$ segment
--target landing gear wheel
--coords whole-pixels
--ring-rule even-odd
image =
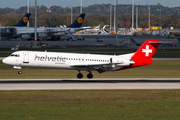
[[[22,71],[18,71],[18,74],[22,74]]]
[[[79,79],[83,78],[83,76],[80,72],[78,75],[77,73],[77,78],[79,78]]]
[[[90,72],[87,76],[87,78],[91,79],[92,77],[93,79],[93,76]]]

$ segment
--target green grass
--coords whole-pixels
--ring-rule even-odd
[[[94,78],[180,78],[180,61],[178,60],[154,60],[152,64],[148,66],[146,66],[135,68],[120,71],[112,72],[106,72],[101,74],[97,73],[99,72],[93,71]],[[16,79],[14,78],[20,79],[33,78],[31,79],[38,78],[62,78],[76,78],[76,76],[78,73],[78,71],[74,70],[54,69],[47,69],[31,68],[27,68],[29,69],[24,68],[22,69],[22,73],[21,75],[17,74],[18,70],[17,69],[13,69],[12,66],[10,66],[3,64],[0,60],[0,79]],[[84,73],[84,78],[86,78],[86,76],[88,73],[89,72],[82,71],[83,75]]]
[[[180,120],[180,90],[61,90],[59,91],[0,91],[0,119],[3,120]]]

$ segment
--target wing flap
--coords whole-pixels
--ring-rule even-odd
[[[91,69],[98,71],[100,73],[106,72],[106,71],[110,70],[111,67],[112,69],[111,65],[113,64],[109,63],[103,63],[101,64],[71,64],[70,66],[75,68],[78,69],[87,68],[87,70],[93,70]]]
[[[89,63],[91,64],[85,63],[87,64],[81,63],[83,64],[72,64],[69,66],[74,67],[93,67],[97,66],[110,65],[112,63],[107,63],[97,64],[93,64]]]

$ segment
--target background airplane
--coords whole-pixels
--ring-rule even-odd
[[[8,26],[12,28],[23,27],[27,27],[27,24],[29,20],[31,13],[26,13],[17,24],[13,26]],[[2,27],[0,27],[1,28],[6,28],[4,26]],[[7,26],[6,27],[7,29]]]
[[[83,14],[80,14],[74,22],[69,26],[65,28],[63,27],[57,27],[59,28],[54,27],[38,28],[37,29],[37,36],[40,38],[46,38],[47,36],[54,37],[59,37],[63,35],[69,34],[75,41],[76,39],[73,35],[72,33],[82,30],[86,29],[88,28],[81,28],[82,25],[85,17],[85,13],[81,13]],[[34,27],[22,27],[17,29],[17,34],[22,36],[20,37],[23,39],[29,39],[34,36]]]
[[[19,69],[18,73],[21,74],[22,72],[20,71],[21,67],[29,67],[46,68],[67,69],[71,69],[79,71],[78,75],[77,73],[77,78],[83,78],[83,76],[80,71],[88,71],[87,78],[93,78],[93,76],[92,71],[96,71],[100,73],[103,73],[109,71],[117,71],[121,70],[126,69],[143,66],[152,64],[152,60],[151,58],[160,44],[164,43],[164,42],[157,40],[150,39],[150,40],[145,41],[145,43],[134,53],[127,54],[121,55],[108,55],[88,54],[79,54],[73,53],[53,52],[44,52],[24,51],[18,51],[13,53],[9,56],[3,59],[2,63],[13,66],[13,68]]]
[[[6,39],[7,35],[5,34],[9,33],[8,36],[8,37],[12,39],[13,38],[19,37],[17,35],[17,29],[25,27],[27,28],[27,24],[29,20],[29,18],[31,14],[32,13],[26,13],[16,25],[12,26],[4,26],[0,27],[1,34],[0,32],[1,36],[1,37],[5,37]]]
[[[27,27],[27,24],[29,20],[31,13],[26,13],[20,21],[15,25],[13,26],[18,27]]]
[[[105,35],[109,35],[109,31],[105,28],[110,25],[104,25],[102,29],[102,33],[101,31],[100,34]]]

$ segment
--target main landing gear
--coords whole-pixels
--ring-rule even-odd
[[[83,79],[83,74],[81,74],[80,70],[78,74],[77,73],[77,78],[81,79],[82,77]],[[90,72],[91,73],[87,74],[87,78],[91,79],[92,77],[93,79],[93,74]]]
[[[92,73],[88,73],[90,74],[87,74],[87,78],[89,78],[89,79],[93,78],[93,74]]]
[[[83,74],[80,73],[80,70],[78,75],[77,73],[77,78],[81,79],[82,77],[83,79]]]

